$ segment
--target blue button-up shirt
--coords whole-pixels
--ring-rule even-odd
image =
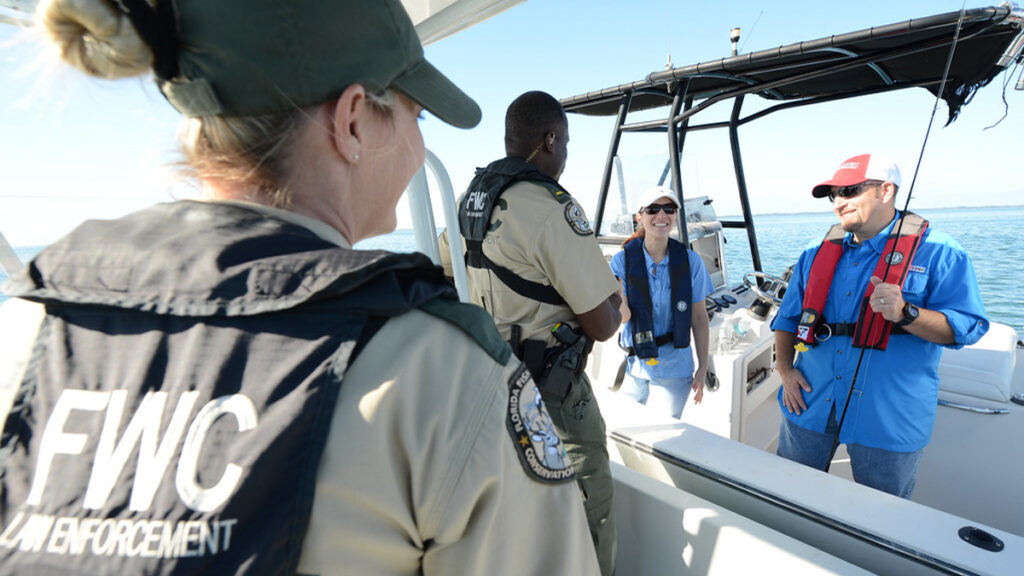
[[[694,371],[694,361],[690,347],[678,349],[670,342],[660,347],[654,364],[649,364],[646,359],[640,359],[634,356],[628,359],[627,366],[628,373],[638,378],[646,379],[667,378],[691,378]],[[653,308],[654,333],[659,336],[672,331],[672,300],[668,257],[663,258],[660,263],[655,263],[644,246],[644,254]],[[703,301],[713,290],[711,278],[700,256],[688,249],[692,291],[691,298],[693,302],[703,306]],[[613,256],[610,263],[613,274],[620,280],[625,278],[625,251],[620,251]],[[632,330],[628,323],[623,330],[625,345],[631,346]]]
[[[890,336],[886,350],[865,350],[839,440],[899,452],[913,452],[928,444],[935,418],[939,383],[937,370],[942,348],[912,334]],[[987,332],[989,324],[982,303],[973,266],[968,255],[954,239],[941,232],[928,229],[910,267],[903,288],[904,300],[923,308],[944,313],[955,337],[954,349],[975,343]],[[862,349],[852,347],[852,336],[835,336],[798,355],[795,365],[803,374],[812,388],[812,392],[803,392],[807,410],[800,415],[792,414],[783,406],[780,388],[779,403],[784,416],[806,429],[824,433],[833,405],[839,421]],[[895,221],[884,230],[861,245],[855,244],[851,233],[846,235],[823,313],[824,321],[831,323],[853,323],[857,321],[863,297]],[[795,333],[800,319],[804,293],[819,241],[801,254],[772,328]]]

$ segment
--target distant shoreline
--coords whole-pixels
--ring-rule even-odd
[[[1019,205],[997,205],[975,206],[935,207],[929,207],[913,208],[913,210],[926,211],[940,211],[975,210],[1002,209],[1024,209],[1024,204]],[[827,215],[831,216],[833,214],[831,210],[826,210],[822,211],[786,212],[755,213],[753,215],[755,218],[759,216],[794,216],[817,215]],[[742,218],[742,215],[720,215],[719,219],[735,219]]]

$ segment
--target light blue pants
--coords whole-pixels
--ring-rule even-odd
[[[855,444],[847,444],[847,450],[850,456],[853,474],[856,482],[909,500],[915,486],[917,471],[924,449],[913,452],[897,452]],[[777,454],[786,458],[820,470],[824,470],[838,426],[833,412],[824,434],[806,429],[792,422],[783,414]]]
[[[664,379],[660,378],[648,379],[639,378],[629,375],[624,380],[619,392],[662,413],[667,414],[675,418],[680,418],[691,390],[692,378],[676,378]]]

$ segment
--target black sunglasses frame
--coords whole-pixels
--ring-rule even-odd
[[[641,209],[640,212],[650,215],[655,215],[662,211],[664,211],[666,215],[673,215],[677,213],[678,207],[672,203],[666,203],[664,204],[651,204]]]
[[[836,197],[844,198],[845,199],[854,198],[860,195],[869,188],[873,186],[881,186],[885,182],[873,181],[869,180],[855,185],[842,187],[835,187],[829,192],[827,196],[830,202],[834,203]]]

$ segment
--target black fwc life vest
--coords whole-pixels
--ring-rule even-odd
[[[478,310],[458,303],[442,272],[422,256],[345,250],[318,238],[307,230],[235,206],[182,202],[159,206],[108,224],[91,222],[45,251],[7,285],[8,294],[44,304],[47,310],[3,430],[0,487],[0,565],[4,574],[295,574],[313,503],[316,476],[345,372],[365,340],[388,319],[417,307],[444,318],[446,306]],[[495,346],[505,349],[491,323]],[[147,240],[147,252],[136,249]]]
[[[565,301],[554,287],[527,280],[490,260],[483,252],[483,241],[488,231],[493,229],[490,222],[493,210],[505,201],[500,198],[507,189],[518,182],[527,181],[535,183],[547,189],[559,203],[571,202],[571,196],[553,179],[539,171],[536,167],[517,157],[507,157],[496,161],[484,168],[479,168],[459,204],[458,213],[460,229],[466,243],[466,266],[475,268],[491,270],[505,285],[522,296],[552,305],[564,305]]]
[[[654,335],[653,309],[643,244],[643,238],[636,238],[624,246],[626,279],[625,286],[631,314],[630,325],[631,346],[627,351],[641,358],[657,357],[659,347],[671,341],[676,349],[689,346],[692,314],[692,285],[688,251],[681,242],[670,238],[668,245],[669,271],[671,291],[672,330],[670,334]]]
[[[843,251],[843,243],[846,233],[839,224],[832,226],[826,235],[813,260],[803,300],[801,317],[796,336],[798,341],[814,346],[817,342],[816,331],[824,321],[823,313],[835,271]],[[873,274],[887,283],[902,286],[928,224],[927,220],[911,212],[905,212],[902,225],[896,220]],[[881,314],[871,311],[870,299],[875,287],[869,283],[863,296],[853,338],[854,347],[885,350],[893,327]]]

